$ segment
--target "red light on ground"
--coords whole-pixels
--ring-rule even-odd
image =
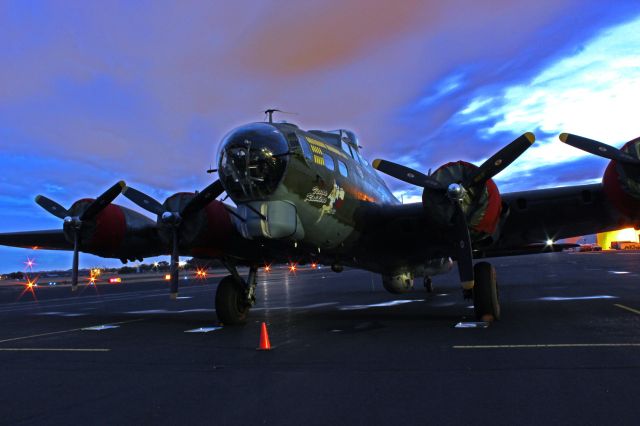
[[[122,278],[118,277],[113,277],[109,279],[109,283],[120,283],[122,282]]]
[[[317,267],[317,263],[311,263],[311,267],[312,269],[316,269]]]
[[[26,278],[26,282],[23,283],[24,287],[23,291],[21,293],[18,297],[19,301],[26,292],[30,293],[35,301],[36,300],[37,300],[35,293],[35,288],[39,287],[38,286],[37,282],[38,282],[39,277],[32,279],[27,276]]]
[[[167,281],[171,280],[171,276],[170,274],[166,274],[164,277],[165,280]]]
[[[264,267],[264,271],[266,272],[270,272],[271,270],[271,265],[265,265]]]
[[[291,263],[289,267],[289,271],[291,272],[295,272],[297,269],[297,264],[293,263]]]

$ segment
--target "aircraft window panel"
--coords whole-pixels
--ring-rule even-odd
[[[350,146],[349,145],[349,144],[344,141],[341,142],[341,143],[343,151],[344,151],[348,154],[353,158],[355,158]]]
[[[330,170],[335,170],[335,164],[333,158],[334,157],[332,157],[326,153],[323,154],[324,163],[325,167]]]
[[[340,174],[344,176],[344,177],[348,177],[348,170],[347,166],[343,161],[339,160],[338,161],[338,166]]]
[[[365,158],[361,156],[359,152],[357,151],[355,151],[356,154],[358,159],[361,163],[362,164],[366,166],[369,166],[369,164]]]
[[[312,160],[313,158],[313,154],[309,145],[305,138],[300,137],[298,139],[304,155],[307,159]]]

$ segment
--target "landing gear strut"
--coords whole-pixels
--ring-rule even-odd
[[[478,320],[487,321],[500,320],[500,314],[499,293],[496,278],[496,272],[494,267],[488,262],[479,262],[474,267],[475,284],[473,289],[474,311]]]
[[[432,279],[430,276],[425,276],[423,282],[425,289],[427,293],[433,293],[434,289]]]
[[[215,301],[216,313],[220,322],[226,325],[238,325],[246,323],[250,308],[255,304],[256,298],[255,294],[257,283],[257,267],[253,266],[250,268],[248,277],[246,281],[241,277],[234,265],[225,265],[231,274],[223,278],[220,282],[216,292]]]

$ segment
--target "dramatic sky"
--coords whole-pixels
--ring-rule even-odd
[[[525,0],[451,1],[310,0],[306,1],[56,1],[0,0],[0,232],[58,228],[62,222],[33,203],[33,197],[42,193],[68,207],[76,199],[96,195],[120,179],[162,200],[173,192],[203,188],[214,178],[204,172],[215,160],[215,149],[222,136],[234,126],[263,119],[262,110],[272,106],[298,114],[280,117],[306,128],[349,128],[358,133],[365,157],[390,159],[425,171],[449,160],[462,159],[478,163],[523,132],[534,131],[539,142],[496,179],[502,192],[599,181],[607,162],[586,155],[557,141],[557,135],[563,131],[581,134],[618,146],[639,134],[638,104],[640,97],[640,1]],[[35,257],[40,269],[70,266],[71,254],[0,248],[0,272],[20,270],[27,256]],[[405,193],[405,201],[419,193],[390,178],[386,180],[397,194]],[[81,266],[119,264],[82,254]],[[116,202],[131,206],[122,196]]]

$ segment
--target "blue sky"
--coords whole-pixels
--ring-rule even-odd
[[[215,149],[222,136],[236,125],[262,119],[261,110],[274,106],[298,114],[282,117],[307,128],[350,128],[358,133],[367,158],[387,158],[425,171],[451,160],[481,161],[526,130],[538,136],[538,143],[496,179],[502,192],[599,181],[607,162],[558,143],[557,135],[565,130],[617,145],[640,135],[636,107],[640,94],[640,4],[636,1],[601,2],[583,1],[409,1],[400,2],[345,0],[341,1],[135,2],[64,2],[8,1],[0,2],[0,196],[0,232],[58,228],[61,222],[33,203],[34,195],[44,194],[67,206],[77,199],[98,194],[121,178],[161,200],[174,192],[204,188],[213,178],[204,172],[214,160]],[[72,254],[0,248],[0,273],[21,269],[27,256],[36,257],[40,269],[69,267]],[[409,200],[420,192],[400,182],[385,178],[394,191]],[[118,265],[116,261],[81,255],[81,266]],[[132,207],[122,196],[116,202]]]

